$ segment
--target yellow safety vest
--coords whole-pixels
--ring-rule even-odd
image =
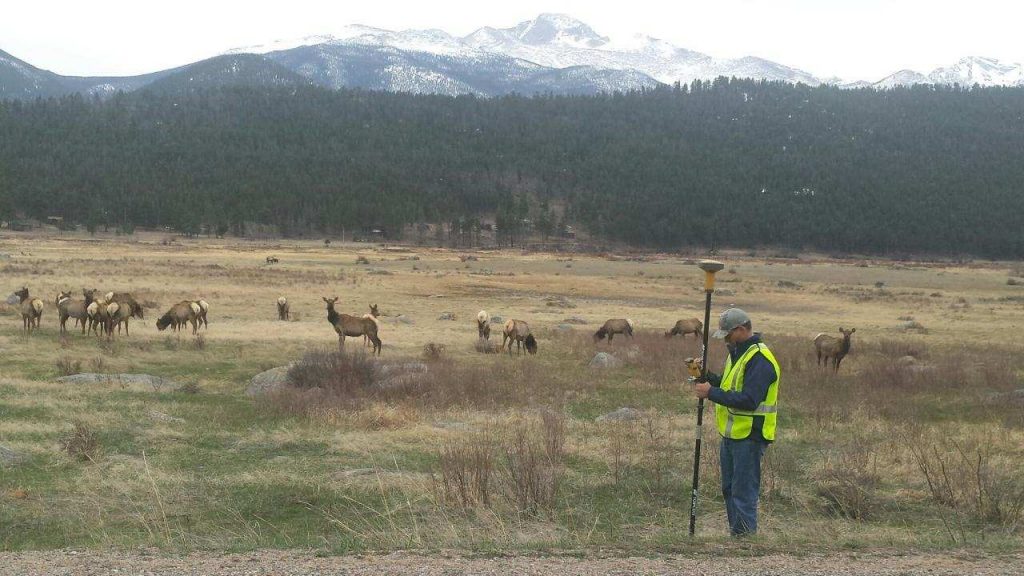
[[[762,436],[767,440],[775,440],[778,387],[781,376],[779,364],[770,350],[762,343],[753,344],[733,365],[731,354],[727,357],[721,383],[722,391],[742,392],[745,368],[747,364],[756,354],[760,353],[774,366],[776,379],[770,384],[766,398],[754,411],[744,411],[715,404],[716,424],[721,437],[739,440],[750,436],[755,415],[763,417]]]

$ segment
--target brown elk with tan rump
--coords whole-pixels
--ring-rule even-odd
[[[529,354],[536,354],[538,349],[537,342],[535,338],[532,334],[528,324],[524,321],[511,319],[507,321],[504,327],[503,335],[502,348],[504,348],[507,340],[508,352],[511,356],[511,347],[514,341],[517,346],[517,354],[521,354],[523,346]]]
[[[632,338],[634,326],[633,321],[629,319],[609,319],[604,324],[594,335],[593,338],[595,343],[607,337],[609,342],[611,342],[615,334],[620,334],[627,335]]]
[[[44,306],[41,299],[30,297],[29,290],[26,286],[14,293],[19,299],[19,309],[21,313],[23,321],[23,329],[29,332],[39,328],[40,319]]]
[[[665,332],[665,337],[668,338],[678,335],[684,336],[691,333],[695,335],[695,338],[699,341],[702,337],[702,332],[703,324],[698,318],[691,318],[689,319],[681,319],[677,321],[671,330]]]
[[[199,306],[193,302],[189,301],[183,301],[176,304],[157,320],[156,325],[161,332],[170,326],[173,330],[177,331],[187,323],[192,325],[193,334],[197,334],[197,321],[199,310]]]
[[[333,305],[337,302],[338,297],[330,298],[322,297],[327,307],[327,319],[338,335],[339,341],[339,350],[344,350],[345,337],[356,337],[366,335],[373,344],[373,353],[379,355],[382,347],[382,343],[377,334],[377,322],[373,319],[353,316],[345,314],[338,314]]]
[[[87,306],[91,303],[91,299],[84,300],[71,300],[71,292],[61,291],[55,301],[60,324],[60,332],[63,334],[67,332],[66,324],[69,318],[74,318],[76,322],[80,322],[82,334],[84,335],[88,318]]]
[[[825,366],[828,366],[828,362],[831,357],[834,372],[837,372],[840,364],[845,356],[849,353],[851,344],[851,335],[855,332],[856,328],[845,330],[840,326],[839,331],[843,334],[842,338],[835,337],[824,333],[820,333],[815,337],[814,342],[817,354],[818,365],[821,365],[823,358]]]

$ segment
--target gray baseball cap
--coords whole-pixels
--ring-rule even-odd
[[[711,335],[717,339],[723,339],[733,329],[750,321],[749,316],[743,310],[736,308],[729,308],[722,313],[719,318],[719,329]]]

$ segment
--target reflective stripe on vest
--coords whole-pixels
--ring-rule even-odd
[[[765,344],[759,343],[751,346],[733,365],[731,355],[727,357],[721,384],[722,391],[742,391],[744,374],[747,363],[759,352],[774,366],[776,379],[770,384],[764,401],[752,411],[739,410],[715,404],[716,422],[719,433],[725,438],[742,439],[749,437],[753,427],[753,420],[755,416],[763,417],[762,436],[767,440],[774,440],[776,427],[778,385],[781,377],[781,372],[777,360]]]

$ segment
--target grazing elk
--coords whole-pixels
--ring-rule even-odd
[[[511,319],[507,321],[504,327],[502,346],[503,349],[508,341],[508,352],[511,356],[511,346],[514,341],[517,346],[517,354],[521,354],[523,346],[529,354],[536,354],[537,350],[537,342],[535,338],[532,334],[528,325],[525,321]]]
[[[370,304],[370,313],[362,315],[362,318],[370,320],[374,322],[377,328],[379,334],[380,323],[378,319],[380,313],[378,309],[377,304]],[[370,341],[368,335],[364,333],[364,347],[370,345]]]
[[[203,299],[199,299],[191,302],[199,309],[196,311],[197,321],[197,325],[208,329],[208,323],[207,316],[209,308],[209,304]]]
[[[481,310],[477,315],[478,337],[479,339],[489,340],[490,336],[490,316],[487,311]]]
[[[290,320],[290,307],[288,302],[286,298],[282,296],[277,299],[277,308],[279,320],[284,321]]]
[[[327,307],[327,319],[338,335],[339,341],[339,349],[343,352],[345,336],[354,337],[366,335],[373,344],[373,352],[379,356],[382,347],[382,343],[377,334],[377,324],[375,319],[360,317],[337,313],[334,306],[339,297],[330,298],[322,297]]]
[[[161,332],[170,326],[173,330],[178,331],[188,322],[192,325],[193,334],[197,334],[197,319],[199,310],[199,306],[193,302],[189,301],[183,301],[176,304],[157,320],[156,325]]]
[[[31,298],[28,287],[24,287],[14,293],[19,299],[19,307],[23,321],[23,329],[29,332],[39,328],[40,320],[44,307],[42,299],[36,298]]]
[[[630,319],[610,319],[605,322],[603,326],[597,330],[593,337],[595,343],[607,337],[610,344],[615,334],[622,334],[627,335],[632,338],[633,336],[634,322]]]
[[[851,335],[855,332],[856,328],[845,330],[841,326],[839,330],[843,335],[842,339],[823,333],[818,334],[814,339],[814,344],[816,349],[818,365],[821,366],[823,358],[826,368],[831,357],[834,372],[837,372],[840,364],[845,356],[849,353],[851,344]]]
[[[665,332],[665,337],[670,338],[676,335],[686,336],[686,334],[693,333],[698,341],[702,338],[702,331],[703,325],[701,321],[696,318],[691,318],[689,319],[681,319],[677,321],[671,330]]]

